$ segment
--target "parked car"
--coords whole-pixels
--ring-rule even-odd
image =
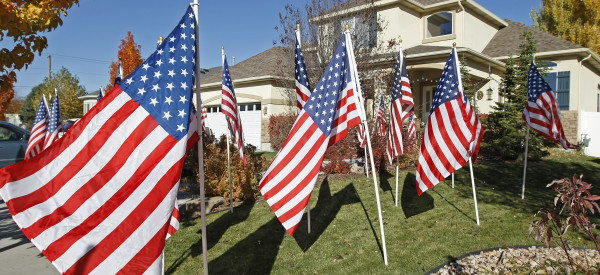
[[[22,128],[12,124],[5,121],[0,121],[0,168],[10,165],[23,160],[25,155],[30,134],[30,132]]]

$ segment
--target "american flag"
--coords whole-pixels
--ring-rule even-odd
[[[465,164],[471,156],[470,147],[476,136],[476,125],[472,124],[472,113],[468,112],[469,104],[464,95],[459,70],[459,64],[455,48],[453,48],[445,66],[440,80],[435,92],[430,113],[425,130],[419,154],[416,174],[417,190],[419,195],[436,185]]]
[[[48,124],[46,130],[47,130],[44,142],[44,149],[48,148],[53,142],[59,138],[59,134],[62,129],[62,119],[58,94],[56,91],[50,110],[49,119]]]
[[[295,58],[295,79],[297,98],[297,107],[298,113],[302,110],[305,103],[308,99],[311,93],[310,90],[310,85],[308,75],[306,68],[305,63],[300,44],[300,33],[299,28],[296,32]]]
[[[222,95],[221,112],[225,115],[230,131],[236,140],[241,157],[245,166],[246,160],[244,153],[244,140],[243,135],[242,124],[239,111],[236,97],[231,79],[227,61],[226,57],[224,55],[223,66],[222,91]]]
[[[103,95],[103,90],[104,89],[100,88],[97,99],[97,101],[100,101],[102,99]]]
[[[187,13],[157,51],[110,92],[59,140],[36,157],[0,170],[0,196],[5,200],[13,218],[24,233],[61,273],[134,274],[162,272],[162,253],[170,223],[186,150],[197,144],[196,123],[190,123],[192,88],[194,84],[196,27],[193,10],[188,8]]]
[[[568,142],[565,136],[560,117],[560,112],[555,95],[548,83],[542,77],[533,63],[532,63],[529,70],[528,87],[528,100],[522,116],[529,126],[538,132],[543,136],[554,142],[559,144],[565,149],[576,149],[578,145],[573,145]]]
[[[412,93],[405,62],[403,50],[401,45],[395,70],[394,77],[394,82],[392,88],[392,96],[388,139],[386,151],[390,165],[395,158],[403,154],[402,129],[402,122],[412,111],[414,107],[414,103]]]
[[[208,136],[208,133],[205,126],[206,121],[207,117],[207,111],[205,106],[201,102],[201,118],[202,132],[204,136]]]
[[[306,208],[324,158],[327,148],[346,137],[349,129],[361,123],[358,110],[359,106],[356,101],[355,90],[357,79],[353,79],[346,37],[344,36],[332,58],[327,69],[300,113],[283,147],[279,152],[266,172],[259,185],[261,193],[289,234],[293,235]]]
[[[34,122],[34,123],[28,143],[27,149],[26,150],[25,159],[28,159],[37,155],[42,151],[44,147],[44,143],[47,130],[48,114],[47,106],[43,97],[40,101]]]
[[[377,115],[376,123],[377,135],[380,136],[385,136],[386,132],[387,121],[386,120],[386,112],[385,110],[383,97],[381,97]]]
[[[121,83],[124,78],[124,73],[122,61],[122,58],[119,57],[118,64],[118,66],[115,78],[114,84],[115,86],[121,84]]]

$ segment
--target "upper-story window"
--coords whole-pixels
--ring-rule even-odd
[[[442,36],[449,35],[453,34],[453,13],[445,11],[444,12],[440,12],[427,16],[425,24],[426,30],[426,38],[430,38]]]
[[[341,29],[336,29],[336,35],[342,31],[347,24],[350,28],[350,33],[357,48],[371,48],[377,46],[377,15],[378,14],[374,13],[370,16],[365,17],[363,16],[357,16],[345,18],[339,21],[340,22],[339,27]]]

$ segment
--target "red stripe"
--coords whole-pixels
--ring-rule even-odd
[[[44,186],[31,193],[26,196],[12,199],[7,202],[7,206],[11,209],[13,216],[31,207],[50,199],[54,195],[74,176],[80,171],[106,142],[116,129],[120,125],[128,118],[118,113],[127,114],[132,112],[138,108],[139,104],[132,100],[128,102],[116,113],[110,119],[113,123],[104,124],[98,133],[92,137],[82,150],[53,178],[48,181]],[[36,166],[48,155],[43,154],[44,158],[39,158],[31,159],[37,163],[29,165]],[[37,167],[26,167],[23,169],[37,170]],[[54,149],[59,148],[62,153],[62,146],[52,148]]]
[[[96,227],[115,211],[117,207],[133,193],[164,157],[177,141],[172,136],[167,136],[143,162],[129,180],[123,184],[121,188],[105,203],[97,210],[86,218],[85,221],[51,244],[44,253],[49,260],[53,261],[64,253],[75,241],[84,236]]]
[[[435,162],[434,163],[434,158],[438,160],[448,172],[452,173],[454,169],[440,147],[439,143],[445,143],[449,150],[451,151],[455,158],[457,157],[453,149],[453,144],[447,142],[448,136],[444,128],[443,121],[437,120],[438,128],[434,129],[434,127],[427,127],[428,129],[427,138],[432,148],[433,152],[430,152],[429,149],[424,146],[422,146],[428,154],[431,154],[429,158],[425,158],[426,161],[429,168],[435,175],[438,180],[442,181],[445,177],[438,169]],[[439,114],[440,108],[437,108],[432,115],[437,119],[442,114]],[[442,140],[437,140],[435,133],[440,133]],[[432,119],[430,117],[428,123],[431,123]]]
[[[151,240],[116,274],[128,275],[131,274],[143,274],[161,255],[164,248],[165,242],[165,228],[163,228],[157,232]],[[165,227],[169,227],[166,223]]]
[[[60,207],[55,210],[50,214],[38,220],[33,224],[27,228],[23,228],[23,232],[30,238],[35,238],[46,229],[55,225],[71,215],[85,202],[90,198],[109,181],[110,181],[119,170],[125,163],[133,152],[140,144],[158,125],[157,121],[151,116],[149,116],[133,130],[131,135],[126,139],[115,154],[99,172],[79,189]]]
[[[43,151],[43,157],[33,158],[32,159],[20,162],[5,169],[0,169],[0,178],[3,179],[0,183],[0,189],[8,182],[12,182],[26,178],[51,162],[60,155],[80,136],[82,131],[92,119],[116,98],[123,91],[116,88],[110,93],[107,96],[86,114],[79,122],[72,126],[68,134],[62,137],[60,142]],[[110,124],[113,125],[112,121]]]
[[[185,156],[174,164],[164,176],[157,182],[149,193],[123,221],[100,242],[96,245],[81,258],[70,268],[64,273],[69,274],[86,274],[90,272],[100,264],[128,238],[145,221],[166,197],[173,187],[179,180],[179,176],[173,175],[180,175]],[[158,237],[164,242],[166,235],[166,228],[163,224],[163,229],[159,231]],[[167,137],[172,148],[178,141],[170,136]],[[150,253],[161,253],[160,249],[153,249]],[[143,256],[142,251],[135,255],[138,257]],[[153,260],[157,259],[154,256]]]
[[[279,220],[282,224],[287,221],[292,217],[301,212],[305,209],[307,204],[310,199],[312,193],[309,193],[304,199],[297,204],[289,211],[282,215],[278,217]],[[299,224],[298,222],[297,224],[287,230],[288,233],[292,236],[293,236]],[[316,169],[320,169],[320,166],[319,168]]]

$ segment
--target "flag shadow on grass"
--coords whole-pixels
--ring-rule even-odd
[[[207,225],[207,250],[209,250],[216,245],[228,229],[234,225],[244,222],[249,216],[255,204],[253,201],[247,201],[236,207],[234,213],[228,213],[223,215],[213,222]],[[200,239],[195,243],[190,248],[184,251],[182,255],[175,260],[173,264],[169,266],[165,273],[170,274],[174,272],[188,257],[196,257],[202,254],[202,240]],[[186,226],[191,226],[191,222],[187,222]],[[196,232],[201,235],[201,229]]]
[[[407,218],[423,213],[430,210],[434,208],[434,198],[427,193],[423,193],[419,196],[417,192],[416,183],[416,176],[412,173],[407,173],[404,182],[400,199],[401,199],[401,206],[405,216]]]
[[[381,189],[385,192],[390,191],[390,194],[393,202],[395,203],[395,190],[393,190],[390,183],[390,179],[395,183],[395,174],[391,174],[386,171],[382,169],[382,172],[379,173],[379,184]]]
[[[296,241],[303,251],[307,251],[319,238],[331,223],[338,213],[343,205],[356,203],[360,201],[356,194],[356,190],[353,184],[350,184],[332,196],[328,178],[326,177],[321,184],[320,187],[316,206],[311,209],[311,234],[308,233],[308,226],[307,215],[304,215],[302,220],[294,235]]]

